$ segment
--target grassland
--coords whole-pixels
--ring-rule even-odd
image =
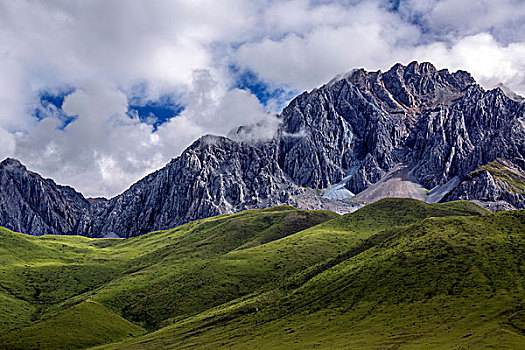
[[[248,211],[201,220],[172,229],[125,240],[56,236],[32,237],[4,230],[0,232],[0,348],[31,349],[85,348],[98,345],[106,349],[213,348],[263,349],[302,348],[394,349],[399,348],[499,348],[518,349],[525,341],[524,281],[525,273],[525,210],[492,214],[467,201],[432,205],[413,200],[386,199],[344,216],[325,211],[303,211],[287,206]]]

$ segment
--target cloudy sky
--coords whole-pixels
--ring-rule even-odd
[[[292,0],[288,1],[200,0],[77,0],[0,0],[0,158],[15,157],[32,169],[63,184],[71,185],[88,196],[114,196],[146,174],[161,167],[198,137],[206,133],[225,134],[235,126],[269,118],[267,113],[278,113],[294,95],[328,81],[337,74],[358,67],[383,71],[397,62],[430,61],[440,68],[468,70],[487,89],[501,82],[518,93],[525,94],[525,0],[406,0],[324,1]]]

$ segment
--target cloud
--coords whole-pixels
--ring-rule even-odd
[[[176,156],[195,139],[205,133],[226,133],[236,124],[261,113],[262,108],[256,98],[247,92],[230,89],[214,59],[213,43],[229,42],[243,35],[249,25],[250,9],[242,3],[227,0],[219,2],[155,1],[68,2],[0,1],[0,72],[3,82],[0,88],[0,133],[3,137],[1,156],[16,156],[31,168],[62,183],[69,184],[89,195],[115,195],[147,173],[163,165],[172,157]],[[128,101],[137,85],[145,86],[140,97],[144,102],[168,93],[177,96],[190,91],[184,98],[184,113],[161,127],[155,133],[149,125],[128,116]],[[42,91],[59,91],[73,86],[75,91],[64,99],[63,112],[77,118],[64,128],[62,120],[48,110],[40,122],[33,117],[33,111],[40,106],[39,96]],[[194,78],[194,72],[207,71],[210,80],[218,79],[214,86],[205,86]],[[198,102],[190,93],[198,93],[211,99]]]
[[[147,93],[154,97],[164,91],[183,89],[191,82],[193,70],[201,68],[211,69],[215,64],[213,51],[209,46],[215,43],[237,40],[250,24],[248,2],[229,0],[219,2],[207,0],[197,2],[160,0],[154,1],[135,1],[117,0],[109,2],[87,1],[76,2],[23,0],[14,2],[2,0],[0,4],[0,70],[20,83],[29,81],[30,86],[35,89],[59,86],[65,83],[74,85],[87,79],[106,78],[126,91],[136,84],[146,82]],[[21,84],[17,89],[20,94],[29,86]]]
[[[69,183],[91,195],[114,194],[122,190],[122,184],[128,184],[139,176],[144,174],[145,170],[159,165],[154,153],[155,140],[151,137],[152,127],[127,116],[127,96],[110,83],[104,80],[91,80],[80,85],[77,90],[65,98],[62,111],[76,118],[62,129],[62,122],[57,117],[47,116],[28,132],[17,136],[15,156],[45,175],[54,177],[59,183]],[[106,169],[111,168],[111,172]]]
[[[486,0],[465,1],[447,0],[436,1],[420,0],[406,0],[400,2],[400,13],[413,20],[418,20],[433,37],[446,36],[462,37],[479,34],[483,32],[491,34],[499,41],[505,44],[525,40],[525,3],[520,0],[502,0],[498,1]]]
[[[183,98],[186,108],[180,115],[159,127],[157,134],[161,139],[167,154],[169,149],[176,149],[180,152],[197,138],[205,134],[226,135],[235,127],[259,122],[267,118],[262,105],[254,95],[244,90],[236,89],[227,90],[222,87],[207,70],[194,71],[192,88]]]
[[[282,123],[282,120],[276,115],[272,114],[268,114],[265,118],[257,122],[245,125],[235,127],[226,135],[232,139],[242,141],[248,143],[256,143],[269,141],[275,138]]]
[[[5,129],[0,128],[0,159],[4,159],[4,158],[12,156],[14,151],[15,147],[14,135],[11,134],[4,130]]]
[[[525,63],[522,59],[525,54],[525,43],[512,43],[507,45],[499,44],[492,35],[487,33],[475,34],[477,35],[468,36],[456,41],[453,45],[449,46],[442,43],[437,43],[414,48],[410,52],[410,56],[422,60],[430,61],[441,67],[453,70],[461,69],[469,71],[477,80],[480,83],[487,88],[493,88],[499,83],[503,83],[516,92],[521,94],[525,94]]]
[[[235,58],[239,66],[247,67],[272,83],[283,83],[296,90],[310,89],[328,81],[337,74],[358,67],[377,69],[377,67],[387,67],[392,64],[391,52],[394,47],[404,47],[416,44],[421,35],[418,29],[411,23],[403,22],[397,14],[389,12],[376,1],[361,2],[355,5],[343,7],[337,3],[315,7],[309,6],[307,1],[290,1],[269,10],[269,14],[280,13],[279,21],[289,25],[281,25],[284,29],[288,30],[284,36],[273,38],[267,37],[260,41],[246,43],[237,50]],[[281,17],[289,15],[290,21]],[[274,23],[274,19],[269,19],[269,23]]]
[[[280,82],[298,90],[310,89],[327,81],[337,72],[347,71],[350,67],[360,66],[364,63],[371,67],[377,66],[379,60],[383,57],[388,56],[390,47],[381,36],[381,29],[379,25],[371,24],[366,26],[335,28],[322,28],[303,37],[294,34],[290,34],[278,41],[267,39],[261,42],[247,44],[239,49],[237,58],[240,65],[245,66],[256,72],[263,78],[275,84]],[[366,36],[369,40],[363,43],[361,38]]]
[[[190,107],[183,113],[196,124],[208,132],[220,134],[225,134],[234,127],[249,122],[257,122],[264,118],[262,106],[256,97],[244,90],[236,89],[225,91],[218,86],[218,84],[207,70],[194,71],[192,89],[185,99],[186,104]]]

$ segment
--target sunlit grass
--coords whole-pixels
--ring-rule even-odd
[[[0,336],[0,348],[80,348],[127,339],[122,343],[109,344],[107,348],[258,348],[265,349],[298,348],[420,348],[483,347],[513,348],[523,340],[524,315],[518,306],[523,303],[525,211],[492,214],[468,201],[429,205],[415,200],[386,199],[344,216],[325,211],[302,211],[286,206],[254,210],[195,221],[170,230],[154,232],[130,239],[93,239],[71,236],[28,236],[0,229]],[[76,339],[70,329],[80,334]]]

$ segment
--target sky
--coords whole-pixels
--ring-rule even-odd
[[[501,82],[519,94],[525,93],[525,0],[350,0],[346,1],[162,0],[0,0],[0,158],[16,157],[30,169],[63,184],[72,186],[85,195],[111,197],[120,193],[142,177],[163,166],[203,134],[225,135],[236,126],[272,119],[296,94],[310,90],[351,69],[386,70],[397,62],[429,61],[439,68],[468,70],[487,90]]]

